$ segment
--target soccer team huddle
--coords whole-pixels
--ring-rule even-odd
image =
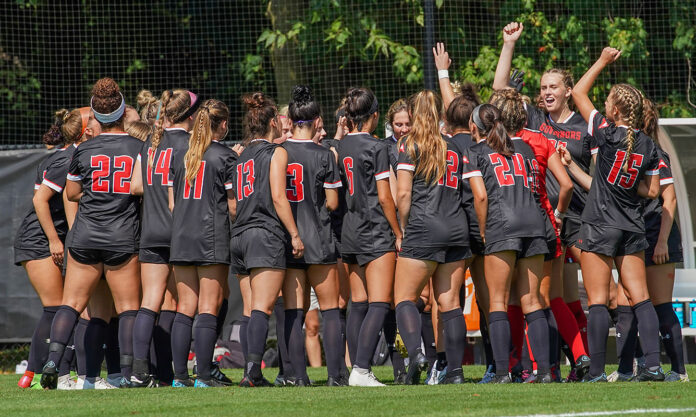
[[[25,269],[45,308],[31,342],[29,365],[18,385],[40,384],[45,389],[102,389],[164,386],[205,388],[232,385],[212,357],[228,310],[228,274],[236,275],[244,304],[239,337],[246,365],[240,387],[272,386],[261,371],[271,313],[282,294],[277,327],[282,366],[275,385],[308,386],[303,326],[312,288],[321,311],[328,386],[384,386],[370,370],[381,333],[388,344],[396,384],[421,384],[424,371],[426,384],[461,384],[467,334],[464,315],[467,269],[473,279],[488,367],[480,383],[536,382],[686,381],[680,324],[671,306],[675,264],[682,261],[679,231],[674,221],[676,201],[668,154],[659,146],[656,108],[640,90],[628,84],[613,85],[600,115],[588,95],[598,75],[622,54],[609,47],[576,84],[564,70],[552,69],[542,74],[540,94],[532,100],[522,95],[523,73],[510,71],[514,47],[524,27],[512,22],[503,29],[503,44],[490,100],[482,104],[474,85],[449,82],[450,58],[442,43],[433,48],[440,93],[425,90],[391,104],[386,117],[391,136],[382,140],[373,135],[380,119],[380,105],[370,88],[349,88],[335,113],[336,135],[327,139],[320,107],[308,86],[296,86],[286,110],[261,91],[244,95],[243,142],[231,148],[221,143],[227,136],[230,112],[225,103],[183,89],[165,90],[158,99],[146,90],[138,95],[139,110],[128,106],[115,80],[103,77],[93,86],[89,107],[60,111],[43,141],[56,148],[38,167],[32,209],[21,224],[15,242],[15,262]],[[607,338],[612,321],[616,327],[619,369],[608,377],[605,372]],[[587,318],[579,301],[577,277],[563,273],[567,259],[580,264],[589,307]],[[660,342],[671,360],[671,371],[665,375],[660,365]],[[561,349],[573,367],[565,379],[560,373]],[[195,377],[189,374],[188,361],[192,348],[196,357]],[[397,328],[408,358],[396,349]],[[76,356],[78,381],[69,375]],[[620,275],[618,287],[611,276],[614,264]],[[105,359],[108,377],[99,377]]]

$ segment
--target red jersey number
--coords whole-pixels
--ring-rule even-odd
[[[162,186],[169,186],[169,174],[172,151],[172,148],[167,148],[159,153],[158,157],[154,164],[154,173],[160,175],[161,181]],[[152,167],[147,163],[147,182],[150,187],[153,183],[153,178]],[[152,152],[151,147],[148,151],[149,156]]]
[[[127,155],[121,155],[113,157],[113,187],[111,186],[109,178],[111,170],[111,157],[106,155],[93,155],[90,160],[90,164],[92,169],[92,179],[91,188],[92,192],[107,193],[112,189],[114,193],[125,194],[130,194],[130,178],[132,173],[133,163],[133,158]]]
[[[193,198],[198,200],[202,198],[202,190],[204,181],[205,167],[206,161],[201,161],[200,167],[194,180],[193,189],[194,189]],[[184,187],[183,198],[186,199],[191,199],[191,185],[189,181],[185,181]]]
[[[133,163],[133,158],[127,155],[121,155],[114,158],[113,192],[121,194],[130,194],[130,178],[132,173]]]
[[[351,197],[354,193],[354,186],[353,163],[353,157],[347,157],[343,159],[344,167],[348,184],[348,190]]]
[[[518,153],[512,155],[511,159],[513,165],[512,170],[508,161],[503,155],[497,153],[493,153],[489,154],[489,158],[494,167],[494,170],[499,186],[513,186],[515,183],[515,176],[522,178],[524,187],[529,188],[529,177],[523,155]]]
[[[247,198],[253,193],[254,189],[254,160],[250,159],[244,163],[237,165],[237,196],[238,202],[245,198]]]
[[[457,189],[459,182],[459,176],[456,174],[459,170],[459,158],[456,152],[449,150],[447,152],[447,164],[445,176],[438,181],[438,185],[446,185],[447,187]]]
[[[631,189],[634,185],[638,175],[640,166],[642,165],[644,157],[642,154],[631,154],[629,158],[627,171],[624,175],[622,169],[624,165],[626,157],[626,151],[621,150],[617,150],[612,168],[607,178],[607,181],[615,186],[618,178],[618,185],[623,188],[627,189]]]
[[[105,155],[92,155],[90,161],[90,165],[93,170],[92,173],[92,177],[91,188],[92,192],[107,193],[110,191],[109,180],[108,178],[110,174],[110,157]]]
[[[288,186],[286,188],[286,196],[290,202],[300,202],[304,200],[303,168],[303,165],[296,163],[288,164],[287,171]]]

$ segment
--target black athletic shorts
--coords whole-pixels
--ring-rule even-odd
[[[343,263],[348,264],[356,264],[362,267],[374,260],[375,260],[388,253],[394,252],[394,250],[390,250],[388,251],[384,251],[371,253],[349,254],[342,254],[342,259]]]
[[[563,221],[561,231],[561,241],[564,246],[570,247],[574,246],[578,246],[579,235],[581,226],[581,220],[578,218],[574,218],[566,217]]]
[[[486,255],[504,251],[516,251],[518,259],[541,255],[546,255],[548,252],[548,248],[547,239],[544,237],[527,237],[523,238],[512,238],[486,244],[485,251]]]
[[[24,262],[28,261],[44,259],[52,256],[48,247],[44,248],[35,248],[31,249],[14,247],[14,261],[15,265],[20,266]]]
[[[577,247],[583,251],[595,253],[611,257],[622,256],[628,255],[643,251],[649,246],[644,233],[628,231],[610,227],[591,224],[586,223],[582,223],[579,236]]]
[[[485,246],[480,238],[480,236],[477,236],[477,238],[472,238],[471,234],[470,236],[470,249],[472,253],[473,256],[480,255],[484,255],[485,253]]]
[[[139,253],[139,260],[141,263],[158,264],[169,264],[170,254],[170,247],[151,247],[149,248],[140,248]]]
[[[286,269],[285,240],[273,233],[265,229],[258,227],[254,227],[245,230],[231,239],[231,271],[236,274],[244,275],[248,275],[251,269],[260,268]]]
[[[676,222],[674,222],[668,238],[668,249],[669,263],[678,263],[683,262],[683,252],[680,232]],[[646,229],[646,236],[649,246],[645,251],[645,266],[654,266],[653,257],[655,248],[659,236],[660,226],[658,223],[656,227],[650,227]]]
[[[548,252],[545,256],[545,261],[552,260],[561,255],[560,241],[555,228],[546,214],[544,214],[545,220],[546,237]]]
[[[122,264],[129,260],[135,253],[129,252],[123,252],[95,249],[88,249],[68,248],[70,254],[74,260],[82,264],[92,265],[102,263],[108,266],[117,266]]]
[[[471,258],[472,254],[470,248],[466,246],[436,247],[402,247],[398,257],[400,257],[428,261],[433,261],[442,264],[455,262]]]

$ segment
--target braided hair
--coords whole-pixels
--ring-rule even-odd
[[[643,99],[639,91],[634,87],[627,84],[617,84],[612,87],[610,94],[612,98],[612,103],[617,109],[621,115],[623,120],[628,126],[625,142],[627,148],[625,161],[622,170],[627,173],[630,158],[634,148],[636,136],[634,129],[642,127],[643,103]]]
[[[201,167],[201,162],[205,152],[212,142],[213,134],[220,126],[225,121],[229,120],[229,109],[223,102],[213,99],[209,99],[204,102],[197,114],[194,123],[194,127],[189,140],[189,147],[184,158],[184,163],[186,170],[186,181],[191,185],[195,179]]]
[[[148,158],[148,164],[151,168],[154,164],[154,158],[155,152],[162,138],[164,130],[164,119],[166,118],[170,123],[176,120],[187,112],[193,103],[191,103],[191,98],[188,91],[183,89],[178,89],[174,90],[166,90],[163,92],[160,100],[161,104],[161,108],[158,112],[159,116],[155,123],[154,129],[151,140],[151,145]]]

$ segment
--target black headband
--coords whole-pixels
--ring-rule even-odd
[[[197,111],[201,104],[203,100],[202,100],[196,95],[188,90],[189,97],[193,98],[193,102],[187,111],[176,119],[171,122],[175,124],[179,123],[185,120],[193,115]],[[173,94],[173,92],[169,91]]]

